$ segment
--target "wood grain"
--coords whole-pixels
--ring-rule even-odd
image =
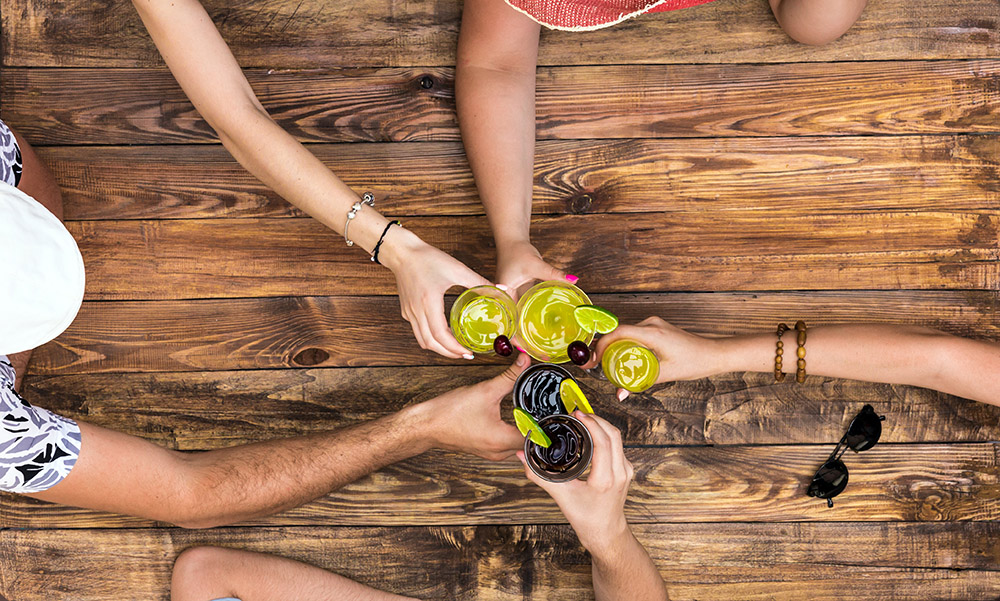
[[[336,429],[357,422],[385,416],[411,403],[422,402],[457,387],[471,385],[498,375],[501,366],[418,367],[113,374],[28,377],[23,393],[32,403],[68,417],[139,436],[178,450],[201,450]],[[1000,439],[1000,408],[917,388],[811,377],[803,384],[774,384],[771,374],[726,374],[707,379],[660,385],[619,404],[609,383],[581,375],[579,381],[598,413],[621,430],[626,445],[781,444],[837,441],[863,403],[871,403],[878,413],[889,417],[880,442],[897,443],[932,442],[987,442]],[[512,405],[505,399],[500,414],[510,417]]]
[[[1000,209],[975,211],[891,212],[881,211],[841,214],[774,215],[765,211],[732,211],[720,214],[567,215],[533,220],[533,243],[555,265],[580,276],[588,292],[705,291],[815,289],[1000,289]],[[392,272],[369,261],[363,250],[345,247],[342,238],[313,219],[272,219],[72,222],[67,226],[78,242],[88,271],[87,300],[214,298],[289,296],[395,294]],[[495,253],[492,235],[484,217],[409,218],[404,225],[479,273],[492,274]]]
[[[629,520],[637,523],[847,521],[996,521],[1000,515],[1000,467],[997,460],[1000,443],[885,445],[846,458],[851,483],[832,509],[805,494],[811,477],[836,445],[832,442],[824,445],[652,447],[626,449],[626,454],[637,472],[625,508]],[[434,451],[388,467],[298,509],[246,523],[254,525],[387,525],[440,525],[565,523],[565,519],[548,495],[527,480],[519,461],[490,462],[466,455]],[[0,509],[0,528],[98,528],[152,526],[142,520],[53,505],[5,494]]]
[[[616,27],[585,34],[544,32],[539,60],[543,64],[592,64],[612,60],[622,63],[700,63],[777,62],[995,57],[999,39],[1000,8],[992,0],[970,0],[959,4],[937,0],[917,4],[903,0],[885,0],[868,7],[850,31],[837,42],[819,48],[794,43],[779,29],[765,3],[749,0],[715,2],[700,7],[634,19]],[[220,0],[207,0],[205,6],[242,65],[269,67],[453,65],[460,18],[460,3],[453,0],[400,5],[388,0],[331,5],[320,0],[297,2],[248,2],[237,5]],[[39,0],[5,0],[0,5],[3,16],[3,64],[21,66],[131,66],[160,64],[160,59],[134,10],[126,0],[75,2],[70,11]]]
[[[904,134],[995,133],[1000,119],[1000,97],[997,93],[1000,60],[808,63],[793,65],[669,65],[552,67],[538,70],[536,136],[542,139],[633,138]],[[34,144],[162,144],[218,142],[216,134],[198,115],[166,69],[9,69],[5,69],[0,87],[5,120]],[[265,108],[281,126],[303,142],[378,141],[439,141],[460,139],[454,105],[453,69],[427,67],[406,69],[246,70],[247,77]]]
[[[50,598],[56,592],[80,601],[114,599],[166,600],[172,560],[185,548],[206,544],[276,554],[310,563],[385,590],[426,598],[500,600],[529,598],[564,599],[592,599],[588,559],[567,526],[479,526],[475,527],[220,529],[204,532],[165,530],[96,531],[85,537],[89,553],[79,552],[84,535],[70,531],[8,531],[0,535],[0,572],[8,575],[0,590],[12,598],[27,601]],[[645,544],[667,584],[671,599],[721,600],[763,598],[785,601],[804,599],[843,599],[844,570],[864,579],[865,586],[851,589],[851,599],[985,599],[1000,587],[996,570],[996,523],[900,524],[804,524],[636,525],[636,536]],[[112,571],[99,569],[108,560],[122,568]]]
[[[1000,208],[1000,136],[936,136],[659,140],[655,139],[540,141],[536,150],[533,210],[536,215],[646,212],[715,213],[752,208],[787,214],[814,213],[841,214],[848,206],[858,211],[971,210]],[[283,217],[303,215],[252,177],[220,146],[49,147],[39,151],[52,170],[64,194],[67,220]],[[355,190],[372,190],[382,211],[400,216],[484,215],[462,146],[457,143],[317,144],[309,148]]]
[[[399,317],[398,299],[390,297],[309,297],[182,301],[132,302],[86,302],[73,324],[55,341],[36,350],[28,373],[45,374],[154,371],[193,371],[297,367],[441,365],[457,363],[418,348],[409,325]],[[707,293],[678,293],[647,295],[592,295],[591,300],[614,311],[624,323],[635,323],[655,314],[685,329],[705,335],[730,335],[773,330],[777,322],[804,319],[811,325],[842,323],[895,323],[925,325],[963,336],[1000,340],[1000,324],[995,317],[1000,297],[995,291],[865,291],[857,292]],[[502,362],[492,354],[476,361]]]

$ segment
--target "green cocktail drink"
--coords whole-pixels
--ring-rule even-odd
[[[608,346],[603,355],[602,366],[605,376],[618,387],[633,392],[641,392],[652,386],[656,381],[659,375],[659,362],[655,354],[648,349],[633,341],[627,340],[619,340]]]
[[[501,335],[512,338],[517,330],[517,310],[513,300],[507,293],[493,286],[478,286],[465,290],[456,300],[450,311],[450,327],[460,344],[475,353],[491,352],[494,348],[494,340]]]
[[[578,306],[591,304],[590,300],[582,290],[567,282],[556,280],[539,282],[522,295],[517,304],[518,325],[517,342],[533,359],[549,363],[563,363],[569,360],[567,348],[570,343],[579,340],[588,345],[592,340],[594,334],[580,325],[574,317],[574,309]]]

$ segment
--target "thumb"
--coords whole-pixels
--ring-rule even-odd
[[[470,288],[483,285],[492,285],[491,282],[463,264],[461,264],[461,268],[455,275],[453,283],[466,288]]]
[[[505,395],[513,390],[514,383],[519,375],[530,365],[530,359],[527,354],[519,352],[514,362],[500,374],[488,381],[498,396]]]

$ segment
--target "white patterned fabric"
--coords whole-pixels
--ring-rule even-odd
[[[53,339],[64,331],[74,319],[83,301],[85,281],[83,260],[74,238],[58,219],[40,203],[9,184],[0,183],[0,317],[0,354],[11,354],[32,349]]]
[[[6,183],[16,187],[20,181],[22,170],[22,157],[20,149],[12,132],[1,120],[0,123],[0,182]]]
[[[0,490],[17,493],[37,493],[48,489],[62,481],[74,467],[80,452],[81,434],[76,422],[31,405],[14,391],[15,371],[6,356],[0,355]]]

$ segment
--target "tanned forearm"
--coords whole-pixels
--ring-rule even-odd
[[[482,201],[493,231],[499,252],[511,244],[529,242],[535,135],[535,79],[539,26],[523,15],[515,12],[501,0],[469,0],[465,5],[459,42],[456,78],[456,100],[463,141]]]
[[[878,325],[845,325],[809,328],[807,332],[806,353],[806,369],[808,374],[924,387],[982,402],[1000,405],[1000,345],[952,336],[932,329],[908,326]],[[776,336],[772,333],[737,337],[718,340],[716,372],[743,371],[773,372]],[[795,373],[796,334],[793,330],[784,336],[785,371]]]
[[[591,544],[588,548],[592,557],[592,574],[596,601],[667,601],[668,597],[663,580],[645,549],[636,539],[626,524],[616,536],[603,540],[599,545]]]
[[[171,451],[137,438],[81,422],[82,444],[78,462],[64,481],[34,497],[51,502],[137,516],[193,528],[211,527],[260,517],[305,503],[392,463],[421,453],[432,447],[432,441],[426,437],[428,413],[419,404],[387,417],[330,432],[197,453]]]

